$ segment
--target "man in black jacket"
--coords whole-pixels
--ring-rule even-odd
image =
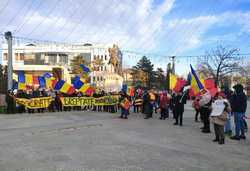
[[[232,111],[234,116],[235,124],[235,136],[231,137],[231,139],[235,140],[246,139],[244,131],[244,118],[247,107],[247,97],[243,91],[243,86],[240,84],[238,84],[233,87],[235,89],[235,93],[232,97],[231,102]]]
[[[176,94],[178,95],[174,97],[173,102],[173,109],[175,116],[174,115],[175,121],[174,125],[178,125],[178,123],[181,127],[183,122],[184,105],[185,103],[186,105],[187,96],[187,92],[183,92],[181,91]]]

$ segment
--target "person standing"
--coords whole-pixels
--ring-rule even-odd
[[[212,132],[210,130],[210,122],[209,118],[211,113],[212,107],[211,108],[212,102],[212,97],[208,91],[204,89],[201,92],[201,98],[199,102],[200,108],[200,114],[202,117],[204,126],[202,128],[202,132],[204,133],[208,133]]]
[[[7,112],[8,114],[12,114],[15,113],[15,101],[13,92],[10,91],[12,90],[8,90],[8,91],[5,98],[7,105]]]
[[[175,115],[175,121],[174,125],[178,125],[178,123],[181,127],[183,124],[183,118],[184,108],[184,104],[186,104],[187,97],[187,93],[185,92],[179,91],[181,92],[177,92],[177,94],[173,102],[174,102],[174,110],[173,108]]]
[[[220,144],[224,144],[225,142],[225,138],[224,127],[226,123],[228,118],[228,114],[230,113],[231,109],[229,102],[224,98],[222,94],[217,94],[215,98],[217,99],[213,102],[212,107],[215,106],[216,103],[221,103],[224,107],[223,111],[216,116],[211,116],[211,122],[214,123],[214,127],[215,139],[214,138],[213,142],[218,142]],[[212,109],[213,111],[213,108]]]
[[[141,109],[143,104],[143,100],[141,96],[137,95],[135,98],[134,103],[134,113],[138,113],[142,111]]]
[[[245,114],[247,107],[247,97],[243,91],[243,86],[240,84],[238,84],[233,87],[235,91],[235,93],[232,97],[231,106],[232,104],[232,112],[234,116],[235,126],[235,135],[230,138],[234,140],[246,139],[245,135],[244,124],[244,120]]]
[[[121,108],[121,114],[120,118],[124,119],[128,119],[130,104],[129,98],[127,94],[123,92],[121,95],[121,99],[119,100],[121,100],[120,104]]]
[[[145,109],[146,117],[143,119],[147,119],[152,118],[154,105],[156,97],[155,96],[152,90],[151,90],[146,94],[145,99],[146,97]]]
[[[192,105],[196,112],[195,117],[195,122],[198,122],[198,117],[200,112],[200,108],[199,103],[200,98],[198,95],[193,102],[193,104]]]
[[[160,105],[159,105],[160,107],[161,117],[158,119],[163,120],[164,120],[169,117],[169,110],[168,112],[169,103],[170,99],[168,97],[166,92],[163,92],[160,97]]]

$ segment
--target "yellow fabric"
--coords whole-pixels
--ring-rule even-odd
[[[33,83],[33,76],[30,74],[25,74],[25,83],[29,85],[32,85]]]
[[[44,97],[40,98],[33,98],[29,99],[21,98],[16,98],[16,103],[23,105],[28,108],[31,109],[43,108],[47,108],[50,104],[52,100],[52,97]]]
[[[191,83],[191,87],[193,91],[193,92],[195,95],[199,93],[200,91],[200,90],[196,81],[195,77],[192,75]],[[203,86],[204,86],[204,79],[203,78],[199,78]]]
[[[175,87],[177,82],[177,76],[173,74],[170,73],[170,75],[169,79],[170,77],[169,81],[170,87],[169,87],[172,91]]]
[[[115,105],[118,104],[119,100],[118,96],[114,96],[115,95],[111,96],[104,96],[99,98],[89,97],[61,97],[60,99],[62,103],[63,106],[87,106],[91,105],[98,106]]]
[[[51,89],[53,89],[52,80],[55,80],[55,78],[53,77],[49,78],[47,78],[45,79],[46,83],[46,88]]]
[[[155,101],[156,98],[154,93],[150,92],[149,95],[151,101]]]
[[[88,84],[84,84],[79,90],[80,91],[84,93],[85,93],[90,86]]]
[[[71,85],[65,82],[60,90],[61,92],[66,93],[67,93],[71,86],[69,86]]]
[[[19,81],[18,86],[18,90],[26,90],[26,84],[24,83],[20,83]]]

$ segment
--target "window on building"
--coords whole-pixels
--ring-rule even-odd
[[[18,53],[15,53],[15,60],[18,61],[19,61],[19,58]]]
[[[101,56],[97,55],[97,59],[100,59],[100,57]]]
[[[101,60],[103,60],[103,55],[101,55]]]
[[[54,65],[55,63],[56,65],[57,59],[57,54],[53,53],[46,53],[45,56],[45,58],[49,59],[48,60],[48,64]]]
[[[68,56],[65,54],[59,54],[59,62],[65,64],[69,63],[68,62]]]
[[[24,65],[30,65],[34,64],[35,60],[35,54],[33,53],[27,53],[26,55],[25,53],[24,60]]]
[[[107,71],[107,69],[105,65],[104,67],[104,71]]]
[[[100,70],[103,71],[103,68],[102,65]]]
[[[96,81],[96,77],[94,75],[93,77],[93,82],[95,82]]]
[[[100,77],[100,80],[103,81],[103,77]]]
[[[97,77],[97,81],[99,81],[99,77]]]
[[[107,60],[107,55],[105,55],[105,60]]]
[[[96,60],[96,55],[94,55],[94,60]]]
[[[8,54],[6,53],[4,53],[3,59],[6,60],[8,60]]]
[[[23,62],[24,58],[24,53],[20,53],[20,60],[22,60]]]

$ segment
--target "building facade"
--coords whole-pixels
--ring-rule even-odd
[[[122,55],[119,50],[118,46],[111,45],[95,44],[96,45],[88,44],[76,44],[72,45],[56,44],[15,44],[13,47],[13,70],[15,74],[19,71],[23,71],[30,74],[37,75],[41,75],[47,72],[52,73],[56,70],[60,70],[61,74],[61,78],[71,83],[71,79],[76,75],[72,71],[71,65],[71,60],[76,56],[82,56],[86,62],[91,65],[92,71],[89,76],[90,76],[90,83],[104,90],[109,91],[119,91],[121,87],[123,82],[123,78],[119,74],[118,70],[116,70],[117,66],[113,65],[111,61],[111,56],[110,52],[115,46],[118,52],[116,56],[119,63],[119,67],[121,67]],[[2,48],[2,54],[0,58],[0,64],[6,67],[8,60],[8,54],[7,45],[3,43]],[[96,65],[95,62],[97,60],[103,61],[101,65]]]

